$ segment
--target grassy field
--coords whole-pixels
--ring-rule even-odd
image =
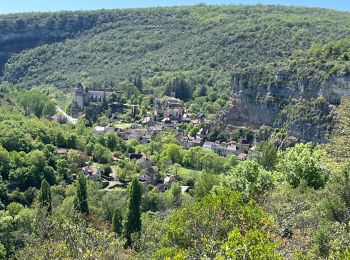
[[[178,174],[182,179],[186,181],[190,179],[196,180],[198,178],[202,175],[202,171],[198,171],[182,167],[180,168],[179,169]]]
[[[114,127],[124,129],[131,127],[132,124],[128,123],[116,123],[115,122]]]

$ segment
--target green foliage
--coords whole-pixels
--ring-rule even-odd
[[[322,188],[326,183],[328,179],[328,171],[325,164],[324,157],[324,151],[317,149],[313,149],[311,143],[305,144],[301,144],[301,143],[292,148],[288,148],[280,160],[278,165],[278,169],[284,174],[287,182],[294,187],[298,187],[304,180],[308,186],[317,189]]]
[[[102,163],[107,163],[111,161],[112,159],[112,154],[108,148],[107,148],[102,145],[98,143],[93,147],[93,157],[95,161]]]
[[[195,186],[195,196],[198,198],[202,198],[209,194],[212,191],[213,187],[214,187],[220,183],[220,178],[216,175],[209,173],[205,173],[200,176],[200,178],[196,181]]]
[[[7,255],[6,249],[3,244],[0,243],[0,258],[1,260],[5,260]]]
[[[256,149],[255,150],[251,156],[254,159],[263,167],[267,170],[273,170],[275,165],[277,162],[277,149],[274,144],[268,141],[264,141],[266,142],[261,142],[256,145]]]
[[[74,203],[75,207],[76,210],[83,214],[89,214],[88,199],[87,188],[86,183],[86,179],[84,175],[79,173],[76,185],[76,195]]]
[[[262,210],[253,202],[245,203],[242,197],[237,194],[227,190],[223,190],[217,194],[208,195],[200,201],[195,202],[194,205],[188,205],[173,214],[169,220],[165,235],[165,239],[163,243],[163,248],[156,254],[164,254],[166,251],[171,253],[186,250],[188,258],[213,258],[219,255],[222,247],[228,238],[228,233],[233,229],[237,228],[244,234],[250,230],[263,229],[267,231],[270,224]]]
[[[172,201],[174,205],[179,205],[181,197],[181,185],[178,183],[173,183],[171,189]]]
[[[6,210],[0,211],[0,244],[4,246],[6,250],[8,255],[13,255],[14,251],[22,247],[28,236],[33,232],[33,228],[32,224],[34,220],[34,216],[33,211],[27,208],[24,208],[21,204],[17,203],[12,203],[7,206]],[[0,251],[3,253],[3,249]]]
[[[141,186],[138,180],[134,179],[131,184],[131,185],[129,193],[130,198],[129,199],[129,204],[126,213],[126,218],[125,220],[123,234],[126,240],[126,246],[131,246],[132,244],[132,234],[136,234],[140,232],[141,230],[141,213],[140,209],[141,201]]]
[[[282,259],[282,256],[276,252],[277,246],[276,244],[271,242],[268,236],[258,230],[249,230],[244,234],[242,235],[239,229],[236,227],[229,233],[227,242],[222,246],[222,251],[218,259],[275,259]]]
[[[98,229],[78,215],[72,214],[66,215],[54,215],[48,218],[44,215],[38,215],[35,224],[36,228],[34,233],[30,236],[24,248],[16,252],[15,258],[18,259],[102,259],[124,259],[128,258],[128,252],[123,249],[123,241],[118,239],[109,231]]]
[[[122,213],[119,208],[115,208],[113,215],[112,222],[112,231],[118,235],[119,237],[122,233],[123,225],[122,227],[123,217]]]
[[[237,192],[247,197],[259,198],[262,195],[275,187],[274,179],[271,172],[269,172],[264,169],[255,161],[247,160],[238,165],[237,167],[233,168],[229,175],[225,176],[223,180],[223,186],[228,187]]]
[[[343,71],[341,64],[347,60],[347,50],[349,33],[346,29],[350,22],[347,13],[326,10],[297,7],[269,6],[258,5],[254,6],[231,6],[204,6],[157,8],[144,9],[44,14],[32,14],[4,16],[0,18],[4,35],[8,32],[33,32],[34,28],[41,28],[35,31],[38,35],[28,47],[36,46],[11,57],[4,68],[4,81],[25,83],[29,86],[45,83],[53,83],[58,86],[74,86],[78,80],[88,84],[115,86],[114,82],[128,82],[128,90],[135,88],[149,89],[149,86],[162,87],[172,83],[173,78],[186,82],[202,96],[217,92],[218,97],[230,88],[230,71],[247,70],[254,66],[283,63],[277,68],[286,67],[294,51],[308,49],[312,43],[320,43],[311,48],[308,55],[303,52],[300,58],[294,56],[290,63],[295,64],[296,60],[308,59],[306,62],[300,61],[298,66],[305,75],[312,71],[326,72]],[[204,112],[216,110],[215,100],[211,100]],[[271,66],[266,77],[273,79],[275,67]],[[44,41],[40,32],[45,32],[49,35]],[[123,90],[123,84],[118,84],[119,90]],[[5,41],[6,46],[11,47],[10,43]],[[328,67],[327,59],[332,61]],[[199,111],[194,106],[192,111]],[[208,91],[201,90],[204,86]],[[140,85],[139,77],[143,79]]]
[[[189,101],[191,99],[193,90],[192,89],[192,88],[184,79],[180,78],[175,78],[168,82],[165,88],[164,94],[168,96],[171,96],[171,93],[175,93],[175,97],[185,101]]]
[[[348,163],[348,159],[350,158],[350,148],[347,140],[350,138],[350,120],[349,122],[350,114],[350,99],[347,97],[342,97],[340,106],[336,109],[335,114],[335,121],[334,130],[329,138],[331,143],[325,146],[327,152],[330,156],[335,162],[331,167],[339,168],[342,170],[341,168]]]
[[[48,211],[48,213],[51,213],[52,211],[52,204],[51,193],[51,189],[49,183],[45,180],[43,180],[41,184],[41,190],[40,188],[39,198],[40,206]]]
[[[48,100],[45,104],[42,111],[42,115],[43,115],[48,118],[52,117],[56,112],[56,103],[54,101],[50,100]]]

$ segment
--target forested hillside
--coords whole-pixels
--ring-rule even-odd
[[[197,6],[185,7],[16,14],[0,16],[0,259],[274,259],[350,259],[350,163],[350,13],[314,8],[271,6]]]
[[[190,81],[193,86],[202,85],[219,90],[230,87],[230,78],[233,73],[250,70],[250,68],[269,65],[279,67],[292,57],[293,52],[307,49],[313,44],[324,44],[332,41],[349,37],[350,16],[345,12],[297,7],[269,6],[201,6],[181,7],[62,13],[13,15],[0,17],[2,40],[0,44],[2,50],[19,53],[11,56],[3,68],[3,80],[30,86],[51,83],[58,87],[71,86],[78,81],[93,84],[118,87],[121,81],[132,79],[136,75],[141,75],[149,87],[164,86],[173,76],[180,76]]]

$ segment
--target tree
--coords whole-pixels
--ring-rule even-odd
[[[143,84],[141,75],[139,73],[134,79],[134,84],[137,89],[141,92],[142,92],[143,88]]]
[[[42,111],[42,114],[48,118],[52,117],[56,112],[56,103],[54,101],[50,100],[48,100],[45,104]]]
[[[221,246],[228,240],[230,231],[236,228],[245,236],[250,231],[258,230],[264,234],[264,237],[270,238],[270,231],[272,231],[272,224],[264,212],[255,202],[251,201],[247,203],[243,197],[226,189],[222,189],[215,193],[207,196],[193,204],[188,205],[178,210],[171,215],[168,221],[168,225],[165,231],[161,249],[157,252],[169,252],[170,255],[163,255],[163,259],[172,259],[173,249],[177,252],[182,250],[186,251],[186,255],[185,259],[213,259],[220,256]],[[254,244],[254,240],[250,242]]]
[[[325,166],[324,159],[324,152],[319,149],[312,149],[311,143],[305,144],[301,143],[292,148],[288,148],[285,153],[281,157],[281,159],[278,164],[278,170],[285,174],[286,181],[295,188],[299,186],[302,181],[305,181],[308,186],[313,188],[318,189],[324,186],[327,181],[329,176],[328,171]]]
[[[49,183],[45,180],[43,180],[41,184],[41,187],[39,195],[39,199],[40,205],[42,208],[46,208],[49,214],[51,214],[52,210],[51,189]]]
[[[121,210],[117,208],[116,207],[113,214],[112,223],[112,231],[116,233],[117,235],[121,235],[122,233],[122,226],[123,216]]]
[[[57,159],[57,172],[60,177],[67,181],[69,181],[71,178],[70,174],[69,176],[69,171],[68,164],[67,160],[63,159],[59,159],[58,161]]]
[[[0,146],[0,174],[4,180],[7,180],[9,176],[10,170],[10,155],[8,151]]]
[[[228,239],[221,247],[221,251],[219,259],[269,259],[283,259],[276,251],[277,247],[276,243],[272,243],[266,233],[264,233],[256,229],[248,230],[245,234],[240,231],[236,226],[228,235]]]
[[[205,172],[200,177],[195,183],[195,194],[196,198],[202,198],[209,194],[215,185],[218,185],[220,181],[220,177],[211,173]]]
[[[173,183],[171,188],[172,202],[176,207],[179,204],[181,204],[180,201],[182,193],[181,192],[181,185],[178,183]]]
[[[166,95],[170,96],[173,91],[175,93],[175,97],[185,101],[189,101],[191,98],[193,93],[193,89],[185,79],[178,77],[171,79],[167,84],[165,88],[165,95]]]
[[[274,144],[268,141],[263,141],[265,142],[261,142],[256,145],[256,148],[251,157],[256,160],[259,164],[267,170],[273,170],[274,167],[277,161],[277,150]]]
[[[128,208],[126,214],[126,218],[124,228],[124,236],[126,240],[126,246],[132,246],[132,234],[139,233],[141,230],[141,213],[140,209],[141,201],[141,186],[138,180],[139,179],[134,178],[132,182],[130,189],[129,194],[130,195]]]
[[[257,198],[262,194],[270,190],[274,187],[274,181],[272,177],[271,173],[262,168],[256,161],[248,160],[243,162],[233,169],[223,180],[223,185],[230,188],[235,191],[247,197]]]
[[[75,204],[75,208],[80,212],[84,214],[89,214],[88,201],[87,188],[86,183],[86,179],[84,175],[83,174],[79,174],[76,184],[76,191]]]
[[[0,244],[0,260],[4,260],[7,259],[6,256],[7,255],[5,246],[1,243]]]
[[[94,145],[93,154],[94,160],[99,162],[102,163],[106,163],[110,162],[112,158],[112,154],[111,153],[107,148],[102,145],[98,143]]]

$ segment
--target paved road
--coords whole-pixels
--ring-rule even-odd
[[[56,108],[57,112],[64,114],[66,117],[68,122],[74,124],[76,124],[78,121],[79,120],[70,116],[64,111],[59,107],[57,105]]]

